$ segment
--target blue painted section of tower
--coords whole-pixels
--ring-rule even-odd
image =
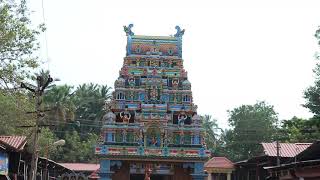
[[[199,135],[195,135],[194,138],[194,144],[200,144],[200,142]]]
[[[196,162],[195,164],[194,162],[194,173],[196,174],[200,174],[204,172],[204,163],[200,162]]]
[[[178,51],[178,57],[182,58],[182,37],[177,37],[178,43],[177,41]]]
[[[204,180],[205,177],[207,177],[207,174],[204,173],[204,163],[202,162],[195,162],[194,165],[194,173],[190,175],[192,175],[192,179],[195,180]]]
[[[105,160],[100,160],[100,170],[99,177],[100,175],[100,180],[112,180],[112,176],[113,172],[110,171],[110,160],[107,160],[103,159]]]
[[[126,46],[127,51],[126,55],[128,56],[131,55],[131,49],[132,39],[131,35],[128,35],[127,38],[127,48]]]
[[[112,132],[108,132],[107,135],[107,142],[113,142],[112,136]]]

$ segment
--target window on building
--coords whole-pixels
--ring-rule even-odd
[[[184,144],[191,144],[191,135],[189,134],[185,134],[184,137]]]
[[[118,100],[124,100],[125,98],[125,94],[122,92],[118,92],[116,98]]]
[[[189,115],[184,122],[185,125],[190,125],[192,122],[191,117]]]
[[[188,95],[183,95],[183,102],[190,102],[190,96]]]
[[[127,141],[128,142],[131,143],[129,142],[134,142],[134,133],[132,132],[127,132],[127,139],[126,137]]]
[[[173,143],[176,144],[180,144],[180,138],[181,138],[179,134],[174,134],[173,137]]]
[[[115,137],[115,141],[118,142],[123,142],[123,136],[121,131],[117,131]]]
[[[178,117],[179,115],[178,114],[174,114],[173,117],[173,124],[178,124]]]

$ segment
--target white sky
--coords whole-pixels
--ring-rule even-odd
[[[239,1],[176,1],[170,0],[152,1],[148,0],[142,1],[72,0],[43,0],[44,4],[47,32],[49,63],[44,66],[49,68],[53,76],[61,78],[61,83],[76,85],[91,82],[112,86],[117,77],[125,55],[126,37],[122,26],[134,23],[133,32],[144,35],[170,35],[175,33],[175,24],[186,30],[183,40],[183,56],[185,69],[188,71],[189,79],[192,84],[193,95],[200,114],[210,114],[217,119],[220,126],[226,129],[228,116],[227,111],[243,104],[253,104],[258,100],[265,100],[270,104],[274,105],[280,119],[288,119],[295,115],[299,117],[312,117],[308,110],[300,105],[304,103],[303,92],[314,80],[312,70],[315,64],[314,55],[318,48],[314,34],[320,23],[320,1],[269,0],[265,1],[254,0]],[[31,0],[30,7],[33,11],[32,20],[36,23],[43,23],[41,4],[41,0]],[[46,59],[44,35],[42,35],[41,57]]]

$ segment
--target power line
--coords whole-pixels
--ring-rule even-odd
[[[47,34],[46,30],[44,31],[45,45],[46,61],[46,62],[48,66],[49,67],[47,67],[50,72],[50,65],[49,56],[48,43]],[[42,16],[44,25],[46,26],[45,10],[44,7],[44,0],[41,1],[42,11]]]

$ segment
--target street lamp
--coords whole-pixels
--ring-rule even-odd
[[[65,145],[65,140],[61,139],[60,140],[53,142],[51,145],[47,144],[46,149],[46,154],[45,159],[46,157],[45,170],[45,176],[44,180],[48,180],[49,179],[48,166],[48,158],[49,148],[53,146],[61,146]]]
[[[62,140],[59,140],[53,143],[52,145],[55,146],[61,146],[65,145],[65,140],[61,139]]]

